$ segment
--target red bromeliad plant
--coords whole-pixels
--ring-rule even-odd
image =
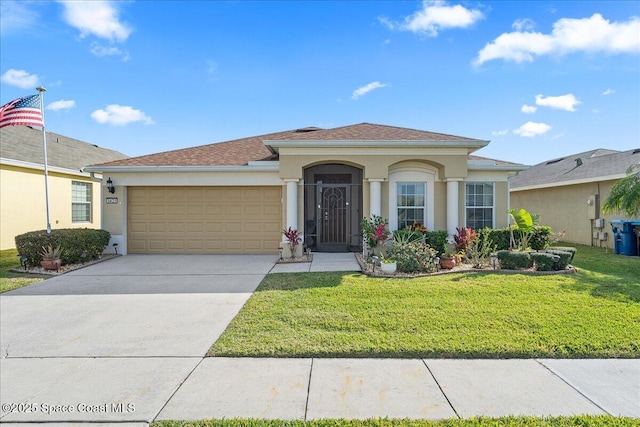
[[[295,258],[295,252],[298,245],[302,240],[301,235],[297,229],[292,229],[290,226],[287,230],[283,230],[283,234],[287,240],[291,254],[291,258]]]
[[[456,252],[461,252],[466,253],[467,249],[469,245],[475,238],[476,234],[471,227],[456,227],[457,233],[454,237],[455,245]]]

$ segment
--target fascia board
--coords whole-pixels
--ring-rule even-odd
[[[0,158],[0,164],[5,165],[24,168],[44,171],[44,165],[42,164],[36,163],[17,160],[5,158]],[[79,170],[70,169],[47,165],[47,169],[49,172],[53,172],[77,176],[86,177],[90,177],[92,174]]]

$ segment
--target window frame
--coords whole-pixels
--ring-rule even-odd
[[[402,182],[417,182],[425,184],[425,199],[424,224],[430,231],[434,229],[435,208],[434,197],[435,191],[434,184],[437,179],[437,170],[429,166],[422,166],[406,165],[408,166],[394,168],[389,174],[388,183],[388,200],[389,226],[392,231],[397,230],[398,222],[397,191],[397,183]]]
[[[395,181],[396,193],[396,226],[398,229],[402,229],[411,224],[406,224],[402,227],[400,227],[400,210],[402,209],[422,212],[422,219],[421,223],[425,223],[427,215],[426,209],[427,199],[426,192],[427,194],[426,182],[422,181]],[[398,198],[402,196],[410,196],[417,197],[422,196],[422,205],[400,205],[398,202]],[[415,193],[411,194],[401,194],[399,190],[401,185],[411,185],[415,188],[422,188],[422,194]]]
[[[81,181],[71,181],[71,220],[72,224],[89,223],[93,223],[93,183]],[[87,212],[89,218],[77,219],[75,217],[74,207],[78,206],[82,205]],[[80,194],[76,189],[81,184],[84,188],[83,192],[86,200],[81,201],[76,199],[76,196]]]
[[[464,204],[465,205],[464,212],[465,226],[470,227],[468,220],[470,219],[468,213],[470,209],[479,209],[484,210],[491,209],[491,225],[484,225],[480,228],[490,227],[491,228],[495,228],[495,219],[496,211],[495,207],[496,203],[496,187],[495,182],[489,181],[465,181],[465,185]],[[491,195],[492,205],[468,205],[469,185],[490,185],[492,190]],[[473,193],[474,196],[478,196],[479,194]],[[475,227],[472,227],[474,230],[479,228]],[[485,196],[484,192],[481,196]]]

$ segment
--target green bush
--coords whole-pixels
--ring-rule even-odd
[[[94,259],[101,256],[110,239],[110,233],[104,230],[100,230],[84,228],[76,229],[60,229],[52,230],[50,235],[46,230],[32,231],[15,237],[16,248],[19,254],[27,257],[28,264],[34,266],[39,265],[42,258],[42,248],[50,245],[54,248],[60,246],[62,250],[61,257],[63,264],[71,264],[78,263],[82,261],[81,255],[83,251],[87,253],[86,260]]]
[[[489,235],[488,237],[493,246],[495,246],[496,250],[508,250],[510,247],[510,232],[509,228],[498,228],[500,229],[485,228],[483,232],[487,232]]]
[[[432,248],[436,250],[438,257],[445,252],[448,238],[448,231],[444,230],[437,230],[435,231],[428,231],[424,233],[425,237],[425,243]]]
[[[393,231],[393,238],[395,242],[400,243],[404,243],[421,242],[423,238],[423,234],[420,232],[407,229],[397,230]]]
[[[432,272],[436,270],[434,262],[437,256],[436,250],[427,245],[416,242],[406,243],[402,243],[394,242],[390,255],[397,262],[397,271],[409,273]]]
[[[554,266],[554,258],[553,254],[547,253],[538,252],[534,252],[529,254],[534,263],[535,269],[538,271],[552,271]]]
[[[497,252],[497,257],[500,263],[502,269],[516,270],[521,269],[525,269],[529,267],[531,262],[531,258],[527,252],[515,251],[501,250]]]
[[[574,247],[566,247],[554,246],[547,249],[569,252],[571,253],[571,256],[569,262],[573,262],[574,259],[577,252],[577,249]]]
[[[549,242],[551,237],[552,231],[551,227],[545,226],[536,226],[534,232],[534,233],[529,242],[529,245],[532,250],[544,250],[549,246]]]
[[[560,259],[557,264],[557,269],[560,270],[564,270],[568,265],[571,259],[573,253],[566,251],[554,249],[547,249],[546,252],[552,254],[560,256]]]

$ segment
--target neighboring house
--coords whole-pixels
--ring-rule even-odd
[[[0,130],[0,249],[9,249],[15,247],[14,237],[25,232],[46,229],[46,215],[43,140],[42,130],[24,126],[6,126]],[[86,165],[122,159],[127,157],[118,152],[53,133],[47,132],[47,155],[50,220],[52,229],[82,227],[99,228],[101,224],[101,177],[81,170]]]
[[[622,152],[604,149],[596,149],[589,151],[547,161],[533,166],[510,179],[511,204],[513,208],[523,208],[532,213],[540,214],[540,224],[551,226],[554,232],[566,232],[564,239],[569,242],[591,245],[613,247],[613,235],[610,223],[611,219],[630,219],[619,213],[603,214],[601,208],[616,181],[626,176],[626,170],[632,165],[640,162],[640,148]]]
[[[456,227],[466,225],[475,227],[507,225],[508,194],[507,177],[527,167],[468,155],[487,145],[488,141],[391,126],[363,123],[330,129],[304,128],[127,159],[85,168],[111,178],[116,188],[117,204],[103,204],[103,227],[112,233],[121,253],[277,253],[284,228],[291,227],[304,233],[306,245],[317,251],[349,251],[362,246],[360,219],[375,214],[389,218],[391,230],[422,221],[430,230],[445,229],[454,234]]]

